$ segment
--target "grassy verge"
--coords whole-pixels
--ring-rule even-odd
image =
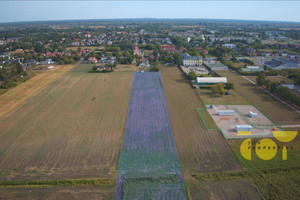
[[[205,174],[195,174],[197,173],[192,174],[193,178],[197,181],[214,181],[236,179],[242,179],[247,180],[251,182],[255,185],[257,189],[264,199],[297,199],[300,195],[299,187],[300,181],[300,166],[295,168],[285,169],[274,169],[262,170],[250,171],[250,170],[234,172],[215,173]]]
[[[205,108],[197,108],[197,111],[203,122],[207,130],[219,130],[218,127],[208,112]]]
[[[21,186],[106,186],[113,185],[115,182],[115,180],[109,179],[75,179],[71,180],[30,180],[10,181],[0,181],[0,187],[4,187]]]

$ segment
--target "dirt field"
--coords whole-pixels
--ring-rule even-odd
[[[42,187],[40,186],[36,187],[0,187],[0,199],[3,200],[15,199],[22,200],[41,200],[39,199],[55,200],[59,199],[70,200],[95,199],[102,200],[113,199],[114,193],[114,186],[103,186],[99,187],[89,186],[91,187],[86,186],[64,187]]]
[[[163,86],[165,91],[166,99],[174,136],[176,142],[178,155],[184,172],[187,177],[190,172],[200,172],[200,173],[224,171],[229,170],[239,170],[241,168],[227,143],[219,131],[210,131],[206,130],[205,126],[197,112],[196,108],[200,107],[204,108],[204,106],[200,99],[177,67],[161,67],[160,70],[162,77]]]
[[[273,119],[278,125],[300,124],[300,114],[293,110],[287,106],[263,91],[242,77],[232,72],[228,71],[219,71],[218,73],[219,75],[227,77],[228,81],[234,83],[235,89],[238,93],[240,95],[259,108],[267,115]]]
[[[223,132],[225,139],[244,138],[253,138],[270,137],[274,137],[271,129],[277,126],[265,116],[257,109],[252,105],[214,105],[214,108],[210,108],[207,104],[207,110],[210,114],[213,119],[218,126]],[[235,125],[243,125],[245,124],[250,125],[254,128],[250,135],[246,135],[240,134],[235,130]],[[230,116],[219,116],[218,113],[219,110],[234,110],[234,114]],[[258,114],[258,117],[252,118],[248,116],[249,111],[251,111]],[[279,130],[281,129],[276,129]]]
[[[137,71],[138,67],[136,65],[130,64],[125,65],[119,64],[118,64],[114,70],[116,72],[133,72]]]
[[[53,80],[64,73],[69,70],[74,66],[72,65],[56,65],[55,67],[44,72],[36,76],[35,76],[24,83],[21,84],[11,89],[2,95],[0,97],[0,118],[2,117],[9,112],[22,103],[31,96],[51,82]]]
[[[227,180],[221,180],[215,181],[217,180],[203,181],[190,181],[188,185],[189,185],[189,190],[192,191],[191,194],[192,199],[196,200],[199,199],[213,200],[218,199],[226,199],[251,200],[255,200],[262,199],[258,193],[253,185],[249,182],[244,180],[239,179],[235,179],[229,180],[231,179]]]
[[[49,84],[17,108],[0,120],[0,180],[33,179],[99,178],[116,178],[116,167],[122,141],[123,130],[127,111],[132,79],[132,73],[121,72],[96,74],[92,73],[87,73],[90,69],[90,65],[79,65]],[[91,100],[94,96],[96,100]]]

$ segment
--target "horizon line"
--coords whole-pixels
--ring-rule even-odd
[[[268,20],[248,19],[230,19],[210,18],[164,18],[156,17],[158,18],[153,17],[149,18],[142,18],[136,17],[138,18],[104,18],[84,19],[58,19],[40,20],[36,20],[30,21],[32,20],[24,21],[18,21],[4,22],[0,22],[0,25],[6,24],[23,23],[31,23],[38,22],[36,23],[45,22],[55,22],[74,21],[83,21],[102,20],[131,20],[140,19],[149,20],[153,19],[158,20],[179,20],[177,19],[184,20],[211,20],[230,21],[242,21],[263,22],[267,22],[286,23],[293,23],[300,24],[300,21],[286,21]]]

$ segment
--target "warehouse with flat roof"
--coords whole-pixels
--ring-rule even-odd
[[[212,71],[225,70],[225,71],[228,70],[228,66],[225,65],[219,62],[210,63],[208,62],[204,62],[204,65]]]

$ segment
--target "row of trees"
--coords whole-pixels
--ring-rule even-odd
[[[300,96],[293,92],[287,87],[284,87],[279,84],[280,83],[271,82],[270,80],[266,79],[266,77],[265,73],[261,73],[258,77],[257,79],[257,83],[259,86],[263,86],[270,91],[270,92],[275,94],[283,99],[295,104],[296,105],[300,106]]]

